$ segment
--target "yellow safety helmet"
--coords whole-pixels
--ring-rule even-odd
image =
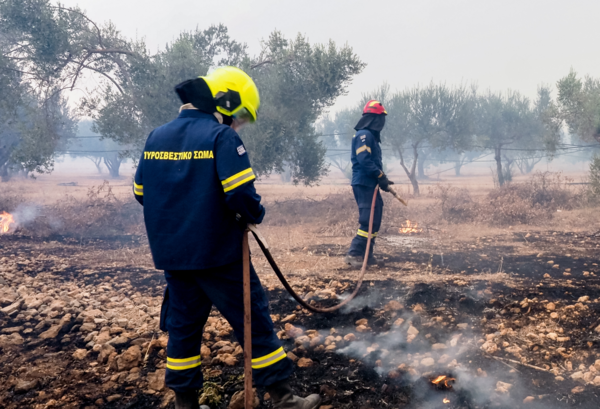
[[[205,76],[199,77],[204,80],[210,89],[217,106],[217,110],[221,113],[228,116],[232,116],[243,121],[255,122],[257,118],[257,112],[260,105],[260,99],[258,90],[254,82],[251,77],[239,68],[231,66],[227,66],[219,68]]]

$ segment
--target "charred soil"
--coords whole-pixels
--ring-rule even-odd
[[[386,259],[385,267],[371,269],[357,298],[339,313],[318,315],[299,308],[271,275],[256,247],[252,257],[270,297],[273,321],[287,351],[298,367],[291,381],[298,394],[321,393],[324,407],[337,408],[594,408],[600,406],[600,267],[600,236],[591,232],[567,232],[540,229],[520,232],[507,229],[459,240],[437,230],[421,235],[404,237],[388,233],[378,239],[376,251]],[[144,236],[130,235],[80,238],[68,235],[39,237],[23,233],[0,236],[0,406],[8,408],[127,408],[172,407],[173,395],[164,386],[166,335],[157,330],[164,283],[162,272],[152,269]],[[306,224],[301,228],[313,237],[310,243],[284,244],[284,240],[272,241],[274,252],[298,293],[311,302],[323,306],[336,304],[354,289],[356,273],[341,262],[348,239],[342,235],[311,235],[321,228]],[[243,388],[241,351],[227,323],[214,311],[205,329],[205,343],[202,352],[206,386],[202,398],[213,408],[226,408],[233,394]],[[270,226],[264,230],[271,237],[291,237],[289,226]],[[258,390],[262,407],[272,407],[263,390]]]

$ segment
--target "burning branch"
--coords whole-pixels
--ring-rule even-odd
[[[447,389],[452,389],[452,384],[449,382],[453,382],[457,379],[451,378],[444,375],[441,375],[431,381],[431,383],[432,383],[440,388]]]

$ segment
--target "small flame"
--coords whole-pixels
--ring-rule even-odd
[[[15,222],[12,215],[9,213],[3,211],[0,215],[0,234],[8,233],[12,224],[15,224]]]
[[[447,404],[450,403],[450,400],[446,398],[443,398],[443,403]]]
[[[410,220],[406,220],[406,222],[402,224],[399,230],[399,233],[404,234],[420,233],[424,230],[423,229],[418,227],[418,223],[414,222],[412,224]]]
[[[439,376],[434,380],[432,380],[433,385],[434,384],[437,384],[441,382],[443,380],[447,378],[446,376]]]
[[[452,382],[456,380],[455,378],[450,378],[446,376],[441,375],[431,381],[433,384],[438,385],[442,384],[445,388],[452,388],[452,385],[448,382]],[[443,380],[443,384],[442,382]]]

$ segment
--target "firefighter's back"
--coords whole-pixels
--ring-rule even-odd
[[[223,187],[217,173],[216,156],[218,138],[237,138],[231,127],[219,124],[214,116],[194,110],[184,110],[178,118],[154,130],[148,137],[140,165],[143,176],[144,212],[148,236],[156,268],[168,270],[188,270],[214,267],[239,259],[242,231],[236,220],[235,214],[226,205]]]

